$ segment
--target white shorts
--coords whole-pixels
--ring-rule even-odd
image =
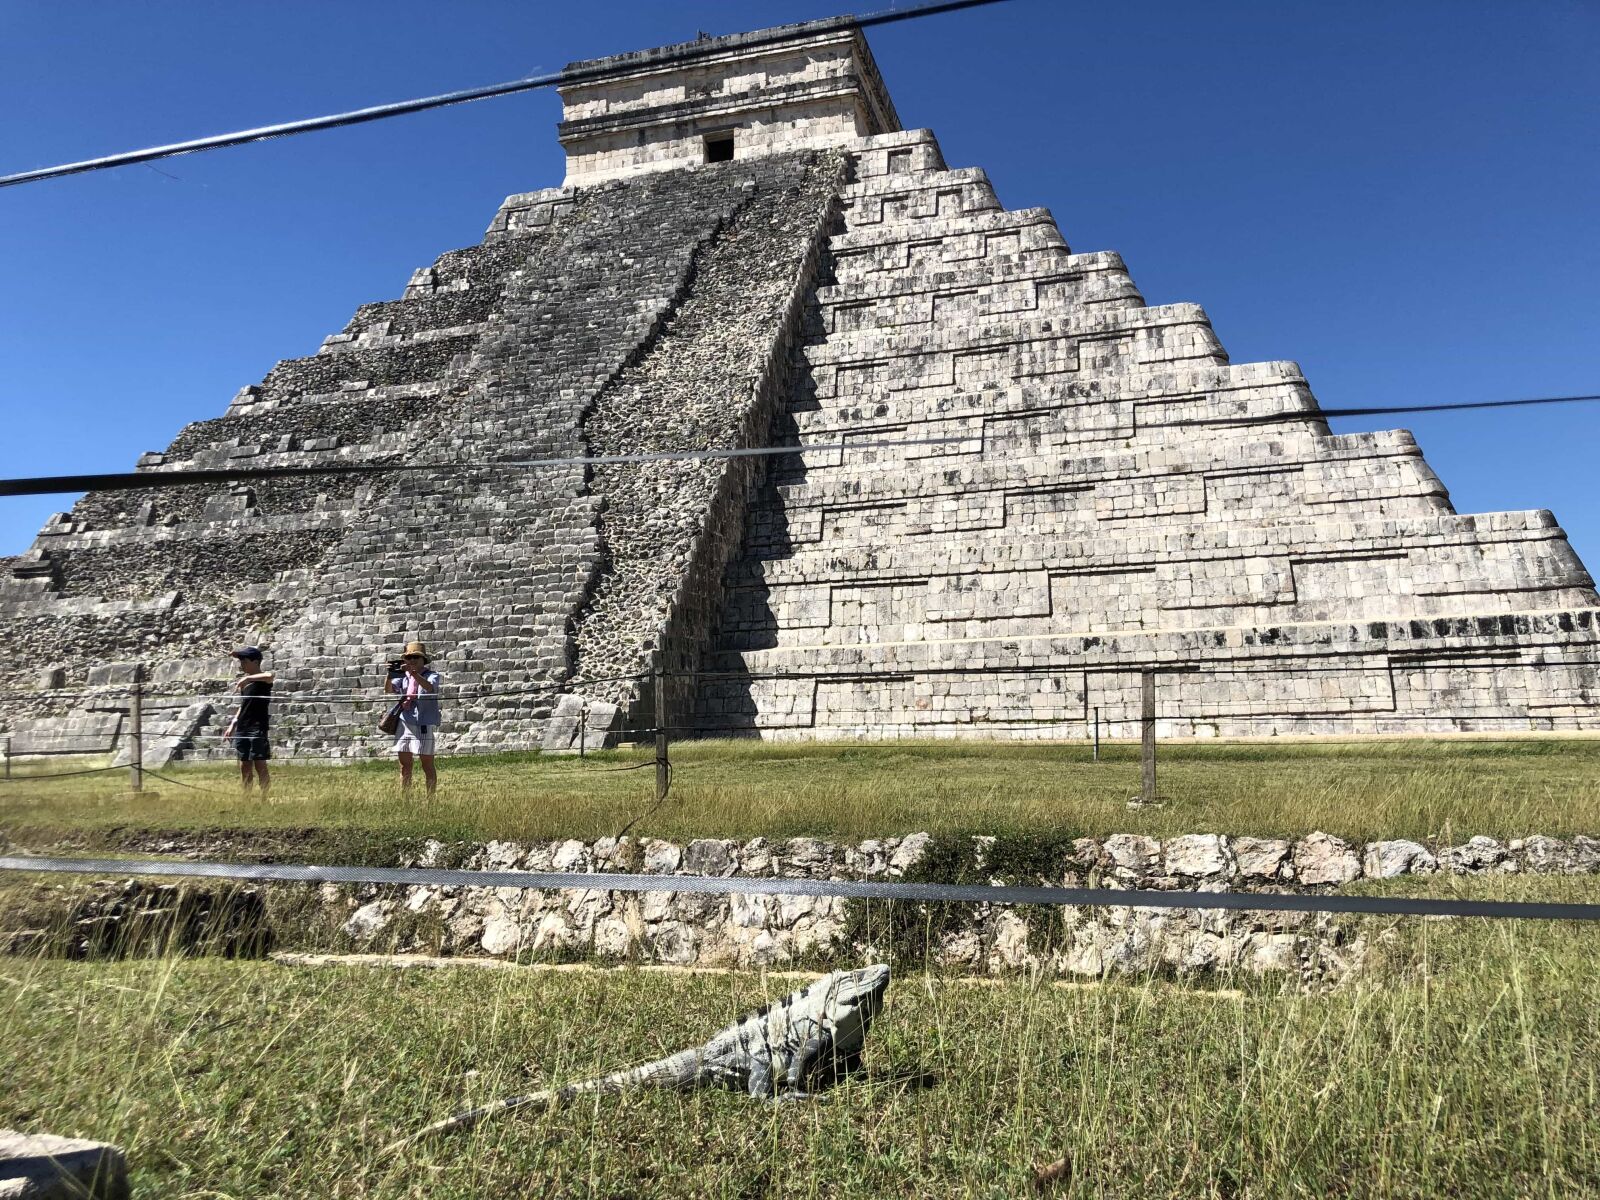
[[[398,736],[393,749],[398,753],[408,752],[422,756],[432,757],[435,753],[435,729],[431,727],[422,727],[414,726],[402,721],[399,726]]]

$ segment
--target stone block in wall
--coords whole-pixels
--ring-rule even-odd
[[[1293,854],[1294,877],[1299,883],[1308,885],[1343,884],[1360,877],[1363,863],[1349,843],[1326,833],[1315,832],[1295,844]]]
[[[1512,872],[1517,870],[1517,863],[1504,844],[1495,839],[1480,835],[1470,838],[1465,844],[1442,848],[1437,856],[1440,869],[1456,874],[1480,873],[1490,871]]]
[[[540,748],[543,753],[559,755],[614,748],[617,744],[623,721],[623,709],[618,705],[573,694],[561,694],[557,699],[554,711],[546,722]]]
[[[1363,866],[1365,875],[1371,878],[1390,878],[1407,874],[1431,872],[1437,868],[1437,859],[1425,846],[1410,840],[1388,840],[1368,844],[1365,850]]]
[[[540,749],[546,753],[569,753],[575,750],[585,714],[585,702],[583,697],[573,694],[564,694],[557,697],[555,708],[546,723]]]
[[[1166,840],[1164,847],[1164,861],[1167,872],[1175,876],[1213,878],[1230,876],[1234,871],[1236,864],[1226,838],[1216,835],[1186,835]]]

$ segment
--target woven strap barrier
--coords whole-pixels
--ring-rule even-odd
[[[1502,901],[1260,892],[1189,891],[872,881],[600,873],[577,873],[279,864],[247,864],[181,860],[141,860],[15,856],[0,856],[0,870],[106,875],[214,878],[247,881],[451,887],[601,890],[635,892],[790,895],[904,901],[1215,910],[1219,909],[1515,919],[1600,920],[1600,904]]]

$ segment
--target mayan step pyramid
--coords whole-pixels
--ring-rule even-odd
[[[261,642],[282,680],[278,741],[289,753],[372,754],[371,708],[341,700],[373,690],[397,644],[416,637],[435,647],[450,689],[446,732],[454,749],[571,744],[582,724],[608,738],[654,725],[653,651],[669,671],[661,703],[675,729],[766,737],[1084,737],[1097,711],[1108,733],[1131,733],[1142,671],[1156,670],[1163,735],[1563,730],[1600,727],[1600,597],[1548,511],[1461,515],[1405,431],[1332,435],[1293,363],[1232,364],[1199,306],[1147,306],[1116,253],[1072,253],[1047,209],[1004,210],[981,169],[948,169],[930,131],[903,131],[863,36],[845,21],[823,21],[573,64],[605,76],[563,86],[564,186],[507,198],[482,242],[417,271],[400,299],[365,306],[313,356],[287,361],[140,465],[149,489],[89,495],[47,525],[27,555],[0,563],[0,656],[40,667],[32,693],[5,711],[16,752],[125,748],[125,720],[99,701],[144,672],[155,756],[212,754],[232,644]],[[472,469],[161,487],[160,472],[182,468],[422,461],[470,464]],[[796,445],[790,455],[507,469],[495,462]]]

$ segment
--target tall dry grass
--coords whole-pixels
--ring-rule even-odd
[[[1567,923],[1371,922],[1365,928],[1381,949],[1368,978],[1331,994],[1311,995],[1266,980],[1137,978],[1069,988],[1029,979],[985,987],[932,975],[901,975],[869,1041],[868,1074],[815,1103],[763,1104],[725,1093],[602,1097],[559,1111],[508,1118],[386,1158],[379,1147],[465,1103],[617,1068],[690,1044],[793,982],[729,975],[312,969],[167,957],[86,965],[30,956],[0,962],[0,1124],[109,1139],[129,1149],[139,1197],[474,1197],[500,1195],[791,1197],[1014,1196],[1028,1192],[1039,1166],[1063,1162],[1051,1194],[1081,1197],[1566,1197],[1600,1192],[1600,1008],[1600,931]],[[1497,879],[1462,884],[1477,895],[1593,900],[1600,892],[1594,879]]]

